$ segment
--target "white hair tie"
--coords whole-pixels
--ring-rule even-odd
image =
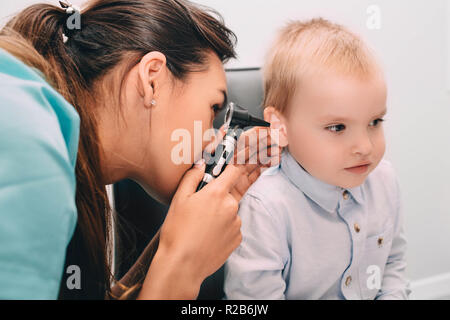
[[[62,9],[64,9],[66,13],[66,15],[71,16],[76,13],[80,14],[81,16],[81,10],[79,7],[72,4],[68,2],[59,1],[59,3]],[[69,40],[68,36],[64,33],[63,34],[63,42],[65,43]],[[66,21],[67,23],[67,20]]]

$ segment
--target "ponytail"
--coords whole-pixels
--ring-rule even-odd
[[[50,65],[28,41],[19,34],[8,28],[4,28],[0,33],[0,48],[8,52],[29,66],[41,72],[49,83],[56,88],[56,75]]]

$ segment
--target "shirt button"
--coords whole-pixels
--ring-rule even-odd
[[[354,231],[355,229],[356,233],[359,233],[361,229],[360,228],[359,224],[357,223],[354,224]]]
[[[344,200],[348,200],[349,199],[349,195],[348,191],[344,191],[343,196]]]
[[[346,279],[345,284],[348,288],[350,286],[352,281],[352,277],[350,276],[349,275]]]
[[[381,236],[378,240],[378,246],[381,247],[383,246],[384,238],[382,237]]]

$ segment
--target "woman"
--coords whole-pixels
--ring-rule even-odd
[[[223,63],[234,56],[234,34],[204,9],[182,0],[98,0],[89,2],[81,14],[81,29],[73,28],[66,22],[75,15],[73,7],[63,4],[62,8],[45,4],[34,5],[24,10],[10,21],[2,32],[0,45],[0,109],[2,116],[0,120],[0,210],[2,217],[0,224],[0,277],[2,298],[84,298],[195,299],[203,280],[217,270],[241,241],[240,222],[237,212],[239,200],[260,174],[261,165],[230,165],[219,178],[196,194],[195,189],[204,174],[204,165],[191,166],[201,155],[192,152],[190,164],[176,165],[171,157],[174,146],[171,136],[176,129],[187,129],[194,137],[194,122],[201,123],[203,132],[211,127],[213,118],[226,101],[226,82]],[[124,279],[112,286],[110,266],[109,210],[105,186],[126,178],[136,180],[155,198],[171,206],[159,235],[149,245],[140,259]],[[81,272],[81,288],[67,286],[71,282],[68,266],[77,266]],[[67,101],[63,100],[42,77],[46,79]]]

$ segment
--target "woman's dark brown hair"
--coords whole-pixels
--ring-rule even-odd
[[[78,221],[74,236],[67,250],[66,265],[79,265],[82,272],[82,291],[66,289],[65,279],[61,282],[60,298],[102,299],[110,296],[111,280],[109,256],[110,212],[101,163],[102,155],[97,132],[96,103],[97,90],[107,74],[121,70],[122,80],[147,52],[158,51],[166,55],[168,68],[175,79],[185,81],[189,73],[206,69],[208,52],[215,52],[223,62],[235,56],[234,46],[237,38],[223,23],[220,14],[183,0],[95,0],[87,3],[81,15],[81,29],[69,29],[67,22],[69,16],[61,7],[45,4],[36,4],[25,9],[7,23],[0,37],[0,45],[27,63],[41,70],[55,87],[77,110],[81,118],[80,140],[76,170],[77,185],[76,198]],[[21,52],[27,46],[20,38],[26,39],[46,62],[29,52]],[[68,37],[67,43],[63,43],[63,34]],[[120,102],[120,92],[113,92],[116,96]]]

